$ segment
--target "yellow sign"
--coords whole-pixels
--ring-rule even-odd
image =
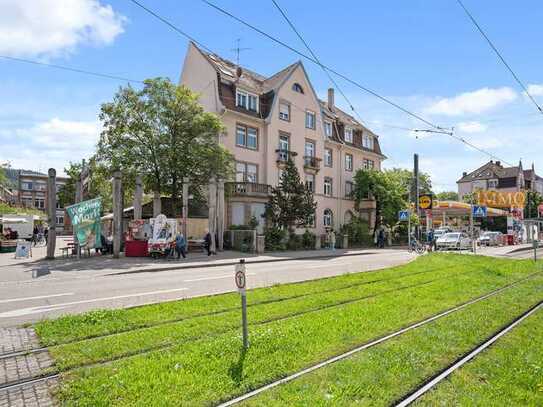
[[[419,198],[419,205],[420,209],[431,209],[432,207],[433,200],[431,195],[421,195]]]
[[[478,205],[490,207],[495,208],[524,208],[526,200],[526,195],[524,191],[514,192],[503,192],[483,190],[476,191],[476,198]]]

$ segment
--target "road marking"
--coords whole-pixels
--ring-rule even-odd
[[[64,303],[33,307],[19,309],[0,313],[0,318],[7,318],[32,314],[41,313],[64,308],[74,305],[97,302],[128,298],[142,296],[161,294],[182,291],[189,289],[184,287],[175,289],[164,290],[123,295],[110,297],[97,298],[93,299],[76,301]]]
[[[183,282],[192,282],[203,281],[219,279],[232,278],[235,276],[231,273],[223,275],[219,276],[205,277],[200,278],[183,280]],[[257,275],[254,273],[246,273],[247,276],[252,276]]]
[[[11,299],[0,300],[0,303],[6,303],[24,301],[34,300],[38,299],[51,298],[63,296],[67,296],[76,295],[73,293],[61,293],[59,294],[44,295],[40,296],[28,297],[15,298]]]

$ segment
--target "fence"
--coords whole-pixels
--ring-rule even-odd
[[[256,230],[226,230],[224,236],[225,248],[238,251],[245,252],[256,252],[256,244],[257,234]]]

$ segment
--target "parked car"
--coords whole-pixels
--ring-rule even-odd
[[[441,237],[447,233],[449,233],[453,232],[452,229],[448,228],[444,227],[446,228],[440,228],[435,230],[434,233],[434,239],[436,240]]]
[[[499,246],[502,242],[502,238],[503,234],[500,232],[488,231],[486,231],[479,237],[478,241],[479,245],[484,246]]]
[[[447,233],[437,239],[436,244],[438,250],[449,250],[454,249],[458,250],[465,249],[470,249],[472,244],[471,238],[465,233],[457,232]]]

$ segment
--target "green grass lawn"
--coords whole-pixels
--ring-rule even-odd
[[[45,343],[56,343],[71,339],[79,339],[138,327],[151,326],[168,319],[177,322],[56,347],[51,351],[62,369],[100,360],[107,360],[161,345],[169,347],[97,366],[78,368],[63,374],[58,396],[61,404],[103,406],[110,405],[209,405],[228,399],[363,343],[505,285],[534,272],[536,267],[529,261],[514,261],[462,255],[438,254],[422,257],[408,265],[375,273],[364,273],[248,291],[248,298],[252,305],[249,309],[251,347],[248,352],[242,352],[239,325],[239,311],[227,311],[240,305],[237,294],[220,295],[107,313],[64,318],[41,323],[37,329]],[[468,319],[459,325],[474,335],[479,334],[485,326],[468,329],[474,322],[499,321],[502,301],[508,301],[507,310],[516,311],[540,293],[543,277],[538,276],[500,294],[470,307],[461,313]],[[483,306],[488,306],[486,317],[477,319],[470,311]],[[210,312],[217,314],[201,316]]]
[[[513,330],[499,340],[492,346],[455,372],[446,380],[418,400],[415,405],[433,406],[440,404],[444,405],[513,406],[543,406],[543,310],[540,309],[529,317]]]

